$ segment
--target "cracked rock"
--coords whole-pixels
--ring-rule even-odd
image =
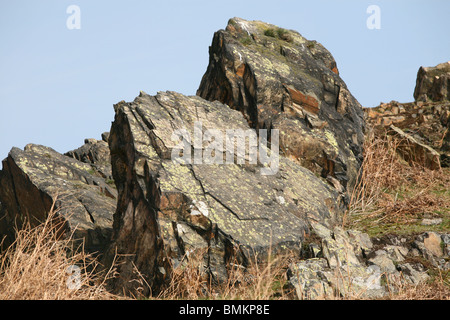
[[[262,163],[249,161],[215,164],[175,161],[171,159],[171,154],[182,155],[178,153],[179,141],[172,136],[175,131],[185,129],[193,138],[196,124],[201,123],[201,132],[206,135],[206,130],[214,129],[223,136],[230,130],[251,130],[241,113],[218,102],[210,102],[196,96],[188,97],[175,92],[161,92],[153,97],[142,92],[132,103],[122,102],[115,106],[116,113],[109,137],[113,175],[119,192],[118,206],[114,219],[114,234],[109,256],[116,252],[128,256],[119,267],[121,276],[113,281],[113,287],[130,292],[137,289],[130,280],[134,275],[135,267],[143,275],[154,293],[170,278],[170,268],[186,259],[187,248],[204,251],[205,270],[214,281],[224,281],[231,261],[244,265],[257,254],[259,259],[265,259],[269,249],[276,253],[285,250],[300,251],[304,236],[310,233],[309,221],[316,221],[329,228],[337,222],[343,209],[338,193],[324,181],[318,178],[310,171],[288,159],[280,156],[278,173],[271,175],[261,175]],[[204,155],[211,146],[210,141],[203,140],[201,145],[195,145],[193,139],[185,139],[188,149]],[[228,150],[216,144],[215,153],[216,159],[226,159]],[[167,272],[161,275],[157,267],[163,266]]]
[[[296,31],[288,30],[260,21],[249,21],[239,18],[231,18],[224,30],[220,30],[215,33],[210,50],[210,61],[197,92],[199,96],[211,101],[220,101],[241,112],[252,128],[271,128],[280,130],[280,147],[286,155],[302,165],[325,178],[329,176],[335,179],[337,188],[350,189],[354,185],[362,159],[362,145],[364,138],[364,124],[362,107],[349,91],[346,85],[339,75],[336,62],[330,52],[322,45],[315,41],[309,41]]]
[[[12,148],[8,156],[3,162],[3,168],[0,175],[0,200],[4,208],[4,216],[0,231],[6,238],[6,243],[11,243],[15,237],[14,231],[16,227],[20,229],[24,223],[29,223],[33,226],[45,221],[48,213],[54,203],[57,216],[64,222],[64,233],[73,234],[73,239],[82,240],[87,251],[94,252],[102,252],[109,242],[112,230],[113,216],[116,204],[117,194],[114,186],[110,185],[96,170],[94,166],[63,155],[48,147],[32,144],[28,144],[24,149]]]

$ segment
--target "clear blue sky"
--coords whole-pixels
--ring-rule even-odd
[[[265,21],[285,28],[298,30],[304,37],[321,42],[335,57],[342,77],[353,94],[363,106],[370,107],[393,100],[404,102],[412,101],[417,71],[420,66],[431,66],[450,60],[450,1],[378,0],[258,1],[213,0],[145,1],[18,0],[0,1],[0,160],[5,158],[13,145],[22,148],[29,142],[50,146],[61,153],[82,146],[84,138],[100,138],[101,133],[109,130],[114,114],[112,105],[121,100],[132,101],[142,90],[152,95],[159,91],[172,90],[188,95],[195,94],[208,63],[208,49],[215,31],[224,28],[231,17]],[[366,12],[368,5],[378,5],[381,10],[381,30],[369,30],[365,23],[370,15]],[[81,29],[69,30],[66,25],[68,5],[78,5],[81,11]]]

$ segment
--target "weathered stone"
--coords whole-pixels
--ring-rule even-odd
[[[372,249],[373,245],[368,235],[359,231],[351,230],[346,231],[340,227],[335,227],[330,234],[323,233],[322,240],[323,255],[328,260],[330,267],[333,267],[345,265],[353,265],[358,266],[364,260],[367,253]]]
[[[423,243],[424,243],[425,248],[435,256],[437,257],[441,257],[443,255],[443,251],[441,245],[442,240],[440,235],[434,232],[428,232],[425,236]]]
[[[421,225],[429,226],[432,225],[438,225],[442,223],[443,222],[442,218],[438,218],[434,219],[424,219],[421,221]]]
[[[62,155],[50,148],[38,145],[30,144],[23,149],[12,148],[8,156],[3,162],[3,169],[0,175],[0,198],[5,210],[4,232],[8,238],[9,243],[14,239],[15,227],[20,229],[25,222],[35,225],[44,221],[54,202],[57,215],[64,223],[66,233],[73,234],[73,239],[82,239],[85,243],[85,248],[89,251],[101,251],[109,241],[112,229],[113,214],[116,203],[116,191],[100,176],[96,175],[92,166],[66,156]]]
[[[421,256],[427,260],[436,268],[442,268],[443,264],[440,258],[441,258],[447,253],[446,246],[445,242],[443,241],[446,237],[442,238],[441,235],[435,232],[426,232],[415,237],[415,241],[413,243],[414,248],[417,249],[419,256]]]
[[[352,95],[339,75],[334,58],[321,44],[315,41],[309,41],[295,31],[283,29],[273,25],[258,21],[248,21],[238,18],[232,18],[228,23],[227,29],[216,32],[210,48],[210,62],[196,94],[210,101],[218,100],[243,113],[252,128],[270,128],[280,130],[280,146],[285,155],[297,160],[303,166],[324,177],[331,176],[337,179],[345,189],[355,183],[362,158],[362,145],[364,138],[364,125],[362,107]]]
[[[111,180],[112,178],[111,165],[109,147],[107,142],[101,140],[91,139],[85,139],[85,144],[79,148],[71,151],[66,152],[65,155],[71,157],[80,161],[86,163],[90,164],[103,178]]]
[[[450,257],[450,234],[442,234],[441,237],[444,244],[445,249],[444,250],[444,254]]]
[[[375,252],[375,257],[369,259],[370,262],[376,265],[380,268],[381,272],[391,273],[395,273],[396,272],[396,268],[392,260],[389,256],[387,252],[384,250],[379,250]]]
[[[386,291],[381,282],[382,274],[379,267],[375,265],[367,266],[361,264],[361,265],[349,267],[350,266],[345,266],[337,268],[334,268],[324,271],[323,274],[332,287],[338,292],[340,296],[361,299],[369,299],[380,298],[386,295]]]
[[[295,288],[297,296],[300,300],[318,300],[331,299],[334,295],[334,291],[323,274],[324,270],[328,270],[328,264],[326,259],[321,258],[319,259],[310,259],[291,264],[288,271],[289,281],[291,285]]]
[[[405,263],[407,264],[402,264],[398,265],[398,266],[401,271],[401,272],[406,280],[413,284],[419,284],[423,283],[429,279],[429,275],[424,271],[417,270],[409,263]]]
[[[347,233],[349,238],[353,244],[356,249],[358,254],[363,251],[366,252],[370,251],[373,248],[373,244],[368,234],[355,230],[347,230]],[[365,255],[365,253],[362,254]]]
[[[414,93],[414,97],[416,101],[441,101],[450,100],[450,61],[448,62],[442,63],[434,67],[420,67],[419,72],[418,70],[416,85]]]
[[[180,263],[189,249],[205,249],[206,266],[210,276],[219,281],[226,277],[228,262],[233,259],[244,265],[256,252],[262,260],[270,248],[275,252],[287,249],[299,252],[305,235],[311,232],[310,220],[330,229],[337,222],[342,211],[338,193],[308,170],[283,157],[279,157],[279,171],[273,175],[261,175],[262,163],[253,164],[248,161],[242,164],[236,162],[219,164],[195,163],[188,164],[173,160],[171,156],[180,145],[173,136],[176,130],[185,129],[194,137],[196,123],[200,122],[204,133],[210,129],[215,129],[222,134],[231,129],[251,130],[241,113],[218,102],[210,102],[196,96],[190,98],[174,92],[162,92],[153,97],[142,92],[132,103],[122,102],[114,106],[116,113],[109,137],[113,174],[119,193],[118,207],[114,219],[114,241],[109,254],[110,259],[116,253],[128,255],[119,267],[120,276],[112,284],[117,290],[134,291],[136,283],[130,282],[137,268],[151,287],[154,294],[170,276],[170,267]],[[211,146],[207,141],[197,147],[193,140],[186,142],[191,150],[205,155]],[[222,145],[215,150],[217,159],[226,159],[227,149]],[[159,269],[164,268],[164,275]]]
[[[338,296],[355,299],[376,299],[385,297],[396,288],[392,286],[388,289],[389,283],[413,284],[417,285],[429,279],[426,267],[421,263],[410,263],[405,259],[421,255],[435,266],[447,271],[450,266],[446,258],[437,258],[424,244],[424,240],[433,237],[442,239],[444,246],[450,243],[450,236],[446,234],[441,235],[429,233],[417,236],[416,241],[412,243],[416,248],[410,247],[411,243],[406,238],[393,235],[386,236],[381,239],[374,239],[374,245],[367,235],[353,230],[345,231],[338,227],[328,233],[323,230],[319,233],[323,236],[323,258],[303,260],[290,265],[288,275],[290,283],[295,289],[299,299],[307,299],[312,296],[318,299],[332,299]],[[377,251],[369,251],[375,247]],[[365,252],[361,256],[360,251]]]
[[[405,257],[409,254],[409,249],[403,246],[389,245],[388,245],[384,247],[384,251],[387,253],[388,257],[394,261],[395,262],[399,262],[404,261]]]
[[[109,134],[110,136],[109,132],[105,132],[101,134],[102,139],[104,142],[108,142],[109,138]]]
[[[289,283],[295,288],[298,299],[306,300],[333,299],[337,297],[345,297],[370,299],[383,297],[387,293],[381,282],[382,277],[382,273],[379,267],[375,265],[367,266],[362,264],[358,265],[336,267],[330,268],[327,259],[320,258],[318,259],[310,259],[291,264],[288,271]]]
[[[353,230],[345,231],[339,227],[335,227],[330,237],[326,237],[322,239],[322,245],[323,255],[327,262],[329,269],[322,270],[322,274],[334,290],[341,295],[346,296],[371,298],[380,297],[386,293],[385,289],[381,286],[381,279],[382,273],[379,266],[370,266],[365,259],[366,254],[373,246],[368,235]]]
[[[383,275],[381,269],[376,265],[370,265],[365,269],[363,273],[358,276],[357,275],[353,275],[352,285],[351,289],[355,291],[357,297],[363,298],[374,299],[383,297],[388,293],[382,284],[382,279]]]
[[[333,230],[332,238],[326,238],[322,239],[323,255],[328,261],[330,267],[333,268],[349,265],[350,266],[358,266],[360,262],[355,251],[355,247],[350,241],[344,230],[338,227]]]
[[[398,142],[397,146],[397,150],[406,161],[412,163],[418,163],[424,166],[433,170],[439,169],[441,167],[440,162],[440,154],[429,146],[419,142],[412,136],[406,133],[402,130],[391,124],[389,128],[390,128],[396,137]]]

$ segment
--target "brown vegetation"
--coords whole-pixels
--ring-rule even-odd
[[[364,158],[361,173],[360,181],[351,194],[351,201],[349,213],[345,220],[348,227],[360,228],[368,223],[375,224],[382,222],[386,224],[397,224],[410,225],[415,223],[422,218],[440,217],[447,221],[450,217],[450,173],[449,168],[441,168],[437,170],[428,169],[420,163],[410,165],[403,160],[397,151],[399,145],[402,141],[383,135],[371,134],[366,140],[364,148]]]
[[[17,232],[16,240],[6,251],[0,254],[0,300],[70,300],[107,299],[116,298],[105,290],[104,283],[99,276],[99,264],[93,256],[85,253],[82,247],[78,248],[74,247],[74,242],[70,239],[57,239],[61,226],[55,218],[58,214],[52,209],[46,221],[36,227],[28,226]]]

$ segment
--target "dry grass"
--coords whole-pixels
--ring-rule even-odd
[[[72,239],[59,239],[61,224],[57,222],[56,213],[52,210],[45,222],[33,228],[29,226],[17,232],[16,240],[7,250],[0,255],[0,300],[77,300],[100,299],[113,299],[117,298],[107,292],[104,288],[104,277],[100,277],[100,273],[97,273],[98,265],[95,258],[84,252],[83,247],[74,251]]]
[[[440,212],[448,212],[450,208],[450,195],[448,191],[450,184],[450,178],[449,171],[443,169],[431,170],[418,163],[410,165],[401,158],[398,153],[398,147],[403,141],[389,138],[385,135],[372,135],[367,138],[364,148],[364,157],[359,184],[352,190],[349,214],[344,222],[349,227],[357,227],[359,221],[371,221],[377,225],[381,222],[403,224],[413,223],[425,216],[429,217],[438,216]]]
[[[412,284],[404,281],[400,278],[393,281],[389,282],[391,289],[390,293],[387,299],[394,300],[450,300],[450,270],[444,271],[436,269],[436,274],[431,280],[418,284]]]
[[[200,299],[217,300],[282,300],[291,299],[293,296],[292,288],[287,288],[287,271],[289,263],[292,259],[292,255],[287,254],[274,257],[273,259],[269,256],[268,262],[263,263],[259,262],[257,256],[251,261],[249,266],[245,267],[237,263],[229,263],[228,268],[227,281],[219,283],[213,282],[205,271],[204,264],[204,252],[200,251],[194,254],[190,254],[188,259],[177,267],[173,269],[173,276],[169,285],[156,299],[167,299],[172,300],[177,299],[196,300]]]

